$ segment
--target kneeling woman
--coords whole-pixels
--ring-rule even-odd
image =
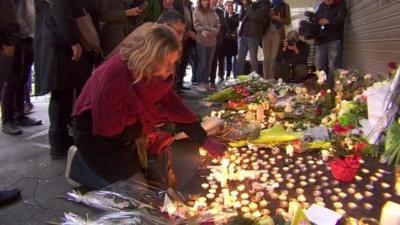
[[[136,36],[122,46],[120,52],[101,65],[92,75],[83,89],[76,103],[73,113],[75,119],[74,138],[78,150],[72,160],[69,153],[70,171],[67,167],[69,178],[88,188],[98,189],[116,181],[130,178],[140,171],[139,161],[136,149],[135,140],[143,135],[151,134],[157,124],[167,121],[175,123],[177,127],[185,132],[191,140],[200,143],[211,155],[216,157],[222,154],[226,146],[208,138],[206,132],[200,125],[195,115],[181,101],[172,90],[174,79],[175,65],[180,56],[180,46],[173,33],[166,26],[154,24],[140,36]]]

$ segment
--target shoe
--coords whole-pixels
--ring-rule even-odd
[[[16,121],[16,125],[23,126],[35,126],[43,124],[41,120],[36,120],[36,119],[25,116],[21,117],[23,118],[17,118]]]
[[[0,191],[0,206],[4,206],[13,202],[21,198],[21,191],[19,189],[15,188],[15,189],[8,190],[4,190]]]
[[[71,146],[68,151],[67,158],[66,169],[65,173],[65,177],[69,185],[76,188],[82,186],[80,183],[72,179],[70,175],[71,175],[71,168],[72,162],[77,151],[77,150],[76,146]]]
[[[24,114],[28,114],[32,113],[32,110],[34,107],[32,103],[25,102],[24,105]]]
[[[189,87],[180,86],[176,88],[179,90],[191,90],[191,88]]]
[[[54,151],[50,151],[50,156],[52,160],[57,160],[66,159],[67,157],[67,153],[69,152],[62,152]]]
[[[17,127],[15,123],[15,121],[9,121],[7,122],[2,124],[2,132],[3,132],[10,135],[18,135],[22,134],[22,130]]]
[[[198,84],[196,81],[192,81],[192,84],[193,86],[197,86]]]
[[[205,92],[208,90],[206,88],[201,85],[199,85],[195,87],[195,90],[199,92]]]

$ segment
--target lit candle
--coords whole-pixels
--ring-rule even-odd
[[[215,195],[211,193],[210,193],[205,196],[209,199],[214,199],[215,197]]]
[[[243,205],[249,205],[250,201],[249,203],[249,200],[242,200],[241,203]]]
[[[264,208],[265,207],[269,204],[268,203],[266,200],[261,200],[259,203],[260,207]]]
[[[286,147],[286,154],[290,157],[294,156],[293,155],[294,148],[292,144],[288,144]]]
[[[303,195],[299,195],[297,199],[299,200],[297,201],[303,202],[307,201],[306,200],[305,196]]]
[[[203,149],[205,148],[200,147],[199,150],[199,154],[202,158],[203,157],[207,156],[207,150]]]
[[[249,194],[245,193],[243,193],[240,195],[241,199],[248,199],[249,198]]]
[[[202,184],[201,185],[203,189],[208,189],[209,185],[208,183],[204,183]]]
[[[245,187],[244,185],[239,185],[237,188],[237,190],[241,192],[242,191],[246,188]]]
[[[400,204],[395,203],[391,201],[389,201],[383,206],[379,225],[399,225],[400,223],[400,213],[399,215],[400,209]]]
[[[241,210],[243,213],[247,213],[251,210],[247,207],[242,207]]]
[[[252,202],[249,204],[249,208],[252,212],[253,211],[257,210],[258,206],[256,203]]]
[[[254,212],[253,212],[252,216],[255,218],[258,218],[262,216],[262,215],[258,210]]]

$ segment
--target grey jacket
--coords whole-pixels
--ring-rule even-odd
[[[245,5],[244,10],[242,9],[240,17],[242,23],[239,29],[239,35],[248,37],[261,38],[267,31],[270,20],[270,10],[271,6],[269,1],[260,1],[258,2]]]
[[[217,40],[217,36],[220,30],[220,26],[218,16],[214,10],[210,8],[210,9],[204,12],[198,8],[196,8],[193,13],[193,20],[194,28],[198,35],[196,41],[201,44],[208,47],[212,47],[216,46]],[[212,34],[207,37],[203,35],[203,31],[207,31],[211,33]]]

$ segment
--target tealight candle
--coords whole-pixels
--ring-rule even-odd
[[[355,193],[355,189],[353,188],[348,188],[347,191],[349,194],[354,194]]]
[[[365,168],[364,167],[361,171],[365,174],[369,173],[369,170]]]
[[[318,197],[316,196],[321,196],[321,191],[317,190],[313,192],[313,196]]]
[[[371,184],[367,184],[369,185],[366,185],[366,187],[369,191],[370,190],[374,189],[374,186]]]
[[[340,188],[337,187],[332,190],[337,193],[338,193],[342,191],[341,188]]]
[[[252,202],[249,204],[249,208],[252,212],[253,211],[257,210],[258,206],[256,203]]]
[[[303,202],[307,201],[306,200],[305,196],[304,195],[300,195],[297,197],[298,201]]]
[[[343,206],[344,205],[340,202],[334,202],[334,204],[333,204],[335,208],[342,208]]]
[[[340,208],[339,208],[335,210],[337,211],[336,212],[344,216],[346,213],[346,211]]]
[[[306,176],[302,175],[298,177],[301,179],[299,180],[306,180]]]
[[[353,202],[350,202],[347,204],[350,209],[354,209],[357,208],[357,204]]]
[[[373,193],[369,191],[365,191],[364,194],[366,197],[369,197],[373,196]]]
[[[305,181],[301,181],[300,184],[302,186],[307,186],[308,183]]]
[[[330,189],[325,189],[323,190],[324,194],[330,195],[331,193],[332,195],[332,190]]]
[[[316,179],[314,178],[309,178],[308,181],[310,183],[315,183],[316,181]]]
[[[252,217],[252,213],[248,212],[249,213],[245,213],[243,216],[246,218],[251,218]]]
[[[270,195],[271,199],[275,200],[279,198],[279,194],[275,193],[276,192],[271,192]]]
[[[252,216],[255,218],[258,218],[262,216],[262,215],[258,210],[254,212],[253,212]]]
[[[328,177],[324,176],[322,177],[321,178],[322,181],[327,181],[328,179]]]
[[[339,197],[335,195],[332,195],[331,197],[330,195],[330,199],[334,202],[338,201],[339,199]]]
[[[304,193],[304,189],[300,188],[296,188],[296,193],[300,195]]]
[[[242,200],[241,203],[243,205],[249,205],[250,201],[249,203],[249,200]]]
[[[364,203],[363,205],[365,209],[369,210],[373,209],[373,205],[369,203]]]
[[[315,201],[318,202],[322,202],[325,200],[321,197],[315,197]]]
[[[308,209],[310,206],[311,205],[307,202],[302,202],[302,204],[301,204],[304,209]]]
[[[216,189],[209,189],[209,193],[214,194],[216,193]]]
[[[245,193],[243,193],[240,195],[241,199],[248,199],[249,198],[249,194]]]
[[[279,200],[284,201],[288,200],[287,199],[287,196],[282,194],[279,196]]]
[[[262,209],[261,212],[262,215],[270,215],[271,211],[270,213],[270,210],[266,209]]]
[[[216,184],[214,184],[210,186],[212,190],[213,189],[218,189],[219,186]]]
[[[319,201],[315,203],[318,204],[320,206],[325,207],[326,204],[322,201]]]
[[[243,213],[247,213],[251,210],[249,208],[245,206],[246,207],[242,207],[241,210]]]
[[[244,185],[239,185],[237,188],[237,190],[241,192],[242,191],[246,188],[245,187]]]
[[[386,189],[390,187],[391,186],[387,183],[383,182],[384,183],[381,183],[382,188]]]
[[[383,193],[383,197],[386,198],[390,198],[393,196],[389,193]]]
[[[378,181],[378,178],[374,176],[371,176],[370,179],[373,183],[374,182]]]
[[[210,193],[205,196],[209,199],[214,199],[215,197],[215,195],[211,193]]]
[[[357,200],[359,200],[363,199],[363,195],[361,193],[357,192],[354,196]]]
[[[238,191],[234,190],[232,192],[231,190],[231,195],[234,196],[238,196]]]
[[[202,184],[201,185],[203,189],[208,189],[209,185],[208,183],[204,183]]]
[[[288,189],[292,189],[294,186],[294,184],[292,183],[287,183],[286,186]]]
[[[339,192],[341,193],[338,193],[338,196],[343,199],[347,197],[347,194],[343,192]]]
[[[289,169],[289,167],[283,167],[283,169],[282,167],[283,171],[287,172]]]
[[[289,204],[287,201],[281,201],[280,203],[280,207],[283,208],[288,208]]]
[[[265,200],[261,200],[259,203],[260,207],[266,207],[268,204],[269,203]]]
[[[382,173],[376,172],[375,175],[376,177],[381,178],[383,177],[383,174]]]
[[[242,206],[240,202],[236,201],[234,203],[234,208],[237,209],[241,208],[241,206]]]
[[[355,178],[356,181],[362,181],[362,177],[358,175],[356,175]]]

